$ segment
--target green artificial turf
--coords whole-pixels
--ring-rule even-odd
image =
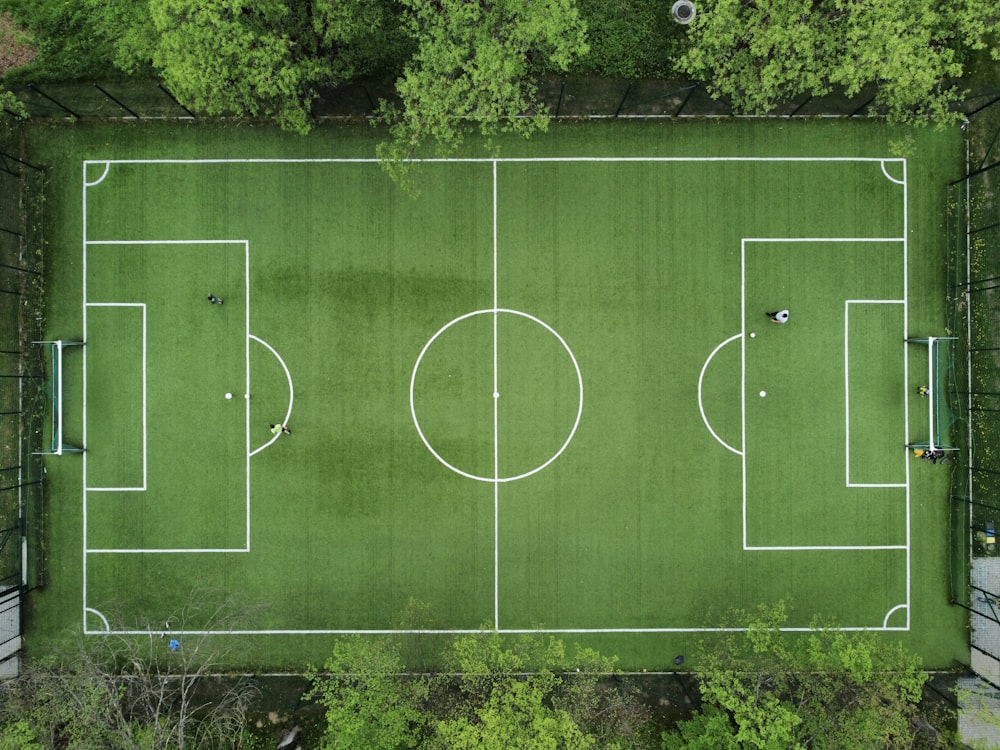
[[[47,208],[49,337],[87,340],[86,353],[67,358],[67,439],[86,440],[87,454],[48,460],[48,587],[30,597],[29,649],[82,629],[153,630],[196,597],[211,604],[232,593],[245,602],[243,663],[267,670],[320,661],[338,632],[351,631],[451,631],[485,629],[554,631],[620,657],[626,669],[660,669],[719,624],[728,609],[788,599],[793,628],[821,621],[843,627],[884,628],[940,668],[965,657],[964,616],[948,604],[947,467],[909,460],[905,441],[925,439],[927,401],[915,396],[926,368],[926,347],[904,345],[903,336],[944,333],[944,184],[962,172],[958,133],[918,132],[905,166],[888,148],[898,132],[874,122],[700,121],[560,125],[529,142],[504,142],[500,160],[427,162],[416,175],[417,196],[404,192],[373,162],[253,160],[371,158],[378,133],[363,128],[324,126],[302,139],[264,128],[159,124],[32,126],[32,159],[51,165]],[[187,611],[184,628],[212,628],[207,614]],[[421,621],[403,621],[411,599],[426,605]],[[771,324],[764,312],[789,307],[789,324]],[[291,432],[266,445],[290,408]]]

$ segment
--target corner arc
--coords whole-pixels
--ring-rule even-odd
[[[880,161],[880,166],[883,174],[887,179],[896,184],[905,185],[905,161],[898,159],[884,159]],[[902,163],[904,166],[904,179],[899,179],[892,176],[888,171],[886,166],[887,162],[898,163]]]
[[[893,614],[900,610],[904,610],[908,612],[909,607],[908,604],[899,604],[889,610],[886,614],[883,621],[883,629],[889,629],[889,621]],[[906,628],[892,628],[895,629],[908,629],[908,625]]]
[[[110,167],[110,161],[99,162],[101,161],[96,161],[94,162],[85,162],[85,178],[84,183],[85,187],[92,187],[101,183],[109,173]],[[88,181],[86,178],[86,169],[92,164],[100,164],[104,163],[104,170],[100,176],[95,181]]]

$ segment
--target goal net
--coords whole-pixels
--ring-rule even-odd
[[[50,362],[50,376],[46,384],[45,392],[50,402],[51,419],[48,450],[39,451],[43,455],[61,455],[65,453],[83,452],[83,448],[66,442],[64,435],[63,404],[63,352],[66,347],[84,347],[84,342],[68,342],[60,340],[54,341],[39,341],[35,343],[47,348]]]
[[[959,450],[952,443],[950,437],[951,428],[958,419],[949,406],[948,391],[949,374],[953,368],[952,343],[957,339],[954,337],[907,338],[908,343],[928,346],[928,364],[927,381],[925,386],[928,403],[927,418],[928,418],[927,439],[910,443],[910,448],[923,448],[931,450]]]

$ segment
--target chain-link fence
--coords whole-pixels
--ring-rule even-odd
[[[34,452],[40,449],[45,404],[39,350],[31,342],[41,336],[43,307],[41,214],[44,170],[29,162],[21,128],[0,121],[0,602],[0,674],[10,672],[9,663],[17,658],[21,631],[21,598],[28,589],[44,584],[42,461]]]
[[[995,533],[1000,522],[1000,92],[986,93],[966,103],[968,163],[966,177],[948,186],[949,259],[948,264],[949,333],[958,337],[950,389],[952,407],[962,418],[954,436],[962,449],[952,479],[951,500],[952,602],[971,610],[971,658],[974,671],[1000,688],[1000,550]]]
[[[733,114],[728,102],[712,99],[702,84],[686,81],[587,79],[553,79],[539,82],[538,93],[543,109],[552,117],[579,118],[728,116]],[[32,117],[157,119],[174,118],[194,118],[200,114],[183,106],[164,85],[157,81],[128,81],[97,83],[47,83],[13,88]],[[321,89],[313,107],[313,115],[318,119],[333,117],[373,118],[382,100],[393,102],[397,99],[392,80],[350,83],[335,88]],[[854,95],[835,93],[820,97],[804,97],[776,107],[770,115],[804,117],[824,116],[861,117],[879,113],[874,109],[875,88],[869,87]]]

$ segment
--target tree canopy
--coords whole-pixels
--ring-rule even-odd
[[[950,112],[950,106],[961,94],[951,82],[964,74],[963,62],[970,52],[987,48],[1000,31],[1000,7],[992,0],[964,0],[952,4],[926,0],[702,0],[689,33],[690,47],[677,58],[678,69],[706,83],[713,96],[729,98],[738,112],[753,114],[766,113],[784,102],[841,91],[852,97],[867,87],[874,87],[874,106],[896,122],[947,122],[961,115]],[[994,59],[1000,59],[1000,47],[991,49]]]
[[[440,750],[505,750],[516,747],[531,750],[603,748],[607,750],[649,747],[654,739],[647,713],[629,687],[609,691],[600,682],[616,673],[614,661],[592,650],[578,648],[569,654],[559,639],[528,636],[508,641],[495,632],[456,637],[441,655],[447,670],[444,674],[406,674],[396,642],[355,637],[340,640],[321,671],[312,670],[313,687],[307,696],[325,708],[326,728],[321,747],[380,749],[424,747]]]
[[[713,643],[704,645],[698,671],[703,707],[692,720],[680,722],[677,729],[664,734],[664,750],[707,750],[711,748],[757,748],[761,750],[887,748],[916,746],[918,706],[927,676],[921,669],[919,659],[883,635],[865,631],[847,631],[818,627],[805,634],[784,632],[780,629],[788,619],[784,603],[750,613],[735,612],[732,623],[745,627],[745,631],[726,634]]]
[[[390,139],[379,152],[381,157],[397,164],[427,144],[434,144],[439,155],[450,154],[461,144],[466,127],[474,123],[486,137],[502,132],[515,132],[525,136],[547,127],[548,117],[537,95],[537,73],[547,70],[566,71],[576,56],[587,52],[586,27],[573,0],[484,0],[472,4],[463,0],[400,0],[405,9],[404,25],[417,47],[396,83],[399,104],[383,104],[382,116],[390,126]]]

